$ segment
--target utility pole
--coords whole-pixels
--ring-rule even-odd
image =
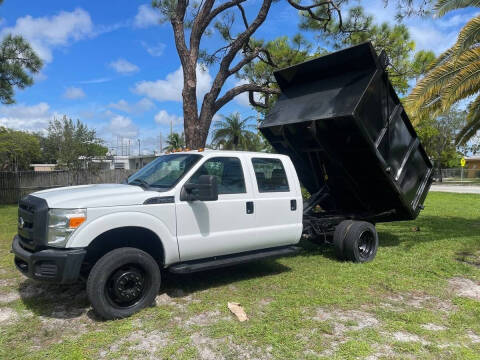
[[[160,131],[160,149],[159,153],[162,153],[163,147],[162,138],[162,134]]]
[[[140,154],[141,140],[139,139],[137,139],[138,143],[138,154],[140,157]]]
[[[173,134],[173,119],[171,119],[170,130],[170,136],[174,135]]]

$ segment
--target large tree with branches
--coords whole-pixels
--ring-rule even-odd
[[[0,41],[0,104],[11,104],[15,102],[14,93],[16,88],[22,89],[33,84],[32,74],[38,73],[42,66],[42,61],[33,50],[26,40],[20,36],[8,34]],[[0,0],[0,6],[4,1]]]
[[[257,61],[264,62],[275,69],[275,65],[264,43],[256,40],[252,37],[266,19],[272,5],[276,0],[268,0],[256,1],[259,7],[254,17],[249,19],[243,6],[246,0],[227,0],[223,1],[209,0],[190,1],[186,0],[153,0],[153,6],[159,9],[165,21],[169,21],[173,29],[175,44],[183,70],[184,86],[182,91],[185,138],[187,147],[198,148],[205,145],[213,116],[226,104],[237,96],[245,92],[249,93],[250,103],[255,106],[267,106],[269,95],[278,94],[280,89],[269,82],[243,82],[229,89],[224,89],[227,80],[238,75],[247,65]],[[340,6],[346,0],[308,0],[309,3],[296,0],[287,0],[292,7],[306,16],[310,16],[326,30],[330,21],[335,21],[342,30],[343,25]],[[197,99],[197,64],[210,62],[219,65],[210,88],[202,99]],[[221,48],[210,53],[200,47],[202,38],[207,35],[212,25],[221,35],[226,42]],[[239,33],[232,34],[232,27],[236,15],[243,28]],[[262,93],[263,104],[255,98],[254,93]]]

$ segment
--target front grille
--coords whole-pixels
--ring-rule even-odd
[[[48,206],[46,200],[30,195],[21,199],[19,203],[18,214],[18,232],[22,245],[30,250],[43,245],[46,245],[47,227]]]

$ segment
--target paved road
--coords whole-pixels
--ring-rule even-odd
[[[431,191],[446,192],[461,193],[480,194],[480,186],[472,185],[441,185],[433,184],[431,187]]]

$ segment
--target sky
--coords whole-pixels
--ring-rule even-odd
[[[45,131],[50,120],[66,116],[80,120],[96,130],[107,146],[115,149],[119,140],[126,144],[130,143],[132,154],[138,154],[138,140],[140,140],[140,152],[145,153],[160,149],[160,135],[164,144],[172,123],[175,131],[183,131],[181,94],[183,83],[180,63],[175,47],[170,23],[160,23],[160,14],[150,6],[150,2],[119,0],[114,2],[88,0],[64,1],[5,0],[0,9],[0,38],[9,33],[24,35],[44,62],[41,72],[35,76],[35,85],[16,92],[16,105],[0,105],[0,126],[29,131]],[[459,30],[477,12],[474,8],[454,12],[440,19],[412,17],[404,21],[417,45],[417,50],[424,49],[440,53],[454,43]],[[299,32],[297,12],[284,0],[280,0],[273,5],[265,22],[254,37],[269,40],[282,36],[292,36]],[[396,1],[390,1],[386,6],[384,0],[368,0],[351,3],[363,5],[368,13],[374,15],[376,22],[394,22]],[[256,115],[248,104],[248,96],[244,93],[222,108],[218,114],[227,115],[238,110],[243,116]],[[208,90],[217,69],[214,65],[206,71],[197,68],[198,93],[201,98]],[[214,35],[202,41],[202,48],[214,49],[223,45],[218,37]],[[249,19],[253,18],[261,2],[257,0],[247,0],[245,7]],[[233,78],[225,84],[225,90],[234,86],[240,80]],[[316,34],[306,33],[307,37],[313,40]]]

